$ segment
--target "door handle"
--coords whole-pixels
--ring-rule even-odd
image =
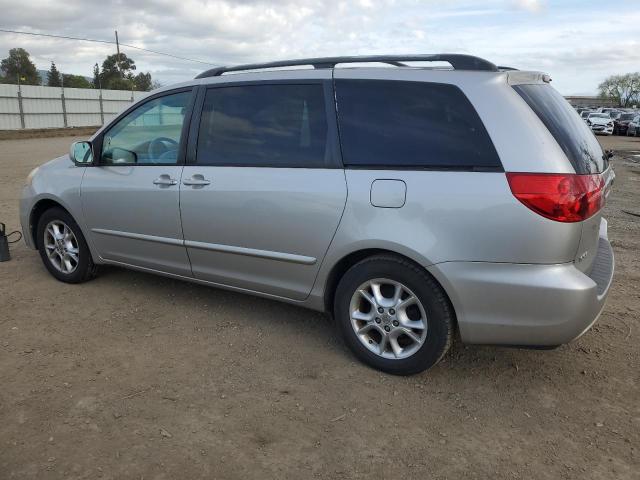
[[[192,186],[196,187],[209,185],[211,182],[207,179],[205,179],[203,175],[199,174],[194,174],[191,178],[183,179],[182,183],[184,184],[182,185]]]
[[[153,184],[163,186],[169,186],[176,185],[178,182],[167,174],[161,174],[158,178],[153,181]]]

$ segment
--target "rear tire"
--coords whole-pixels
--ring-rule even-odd
[[[454,335],[455,315],[443,289],[427,272],[409,261],[392,255],[378,255],[363,260],[352,267],[344,274],[337,287],[334,303],[334,316],[342,337],[347,345],[360,360],[371,367],[396,375],[412,375],[423,371],[435,365],[449,349]]]
[[[60,281],[68,283],[81,283],[89,280],[95,276],[97,270],[92,260],[91,254],[81,230],[69,213],[62,209],[54,207],[44,212],[38,221],[36,243],[42,260],[49,273]]]

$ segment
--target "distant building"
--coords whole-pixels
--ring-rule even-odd
[[[566,96],[567,101],[572,105],[576,107],[617,107],[621,106],[615,101],[610,99],[604,99],[600,97],[594,96]]]

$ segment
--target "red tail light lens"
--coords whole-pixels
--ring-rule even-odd
[[[507,179],[513,195],[522,203],[535,212],[549,219],[560,222],[577,222],[582,221],[596,214],[604,205],[605,198],[604,191],[604,180],[601,175],[553,174],[506,173]]]

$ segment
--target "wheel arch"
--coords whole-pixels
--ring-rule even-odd
[[[458,329],[456,309],[448,292],[444,285],[431,272],[415,259],[399,252],[384,248],[365,248],[353,251],[345,255],[334,264],[326,278],[324,292],[324,307],[325,311],[333,315],[333,304],[337,286],[341,278],[352,266],[365,259],[373,256],[382,255],[390,255],[408,261],[421,270],[432,279],[442,290],[454,314],[454,320],[455,328]]]
[[[60,202],[50,198],[42,198],[35,203],[31,210],[29,217],[29,234],[34,245],[37,249],[37,228],[39,220],[46,211],[52,208],[59,208],[63,210],[77,221],[71,212]]]

